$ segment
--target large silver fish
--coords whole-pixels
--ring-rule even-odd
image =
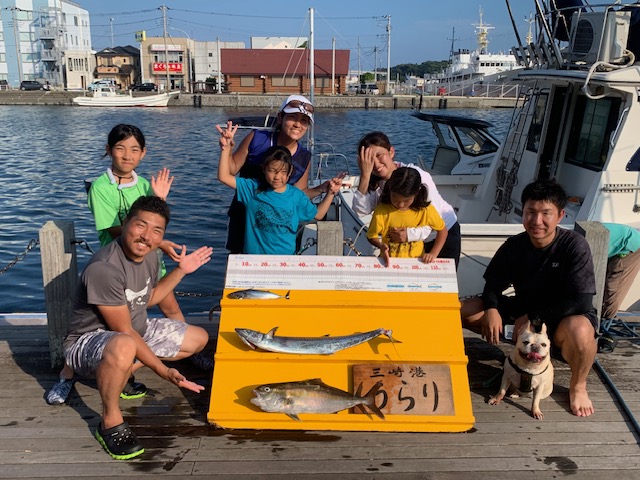
[[[366,413],[365,405],[379,418],[384,419],[384,415],[375,404],[375,397],[383,382],[377,382],[365,395],[361,396],[362,383],[358,388],[355,395],[325,384],[319,379],[310,379],[303,381],[279,383],[262,385],[252,390],[254,396],[250,401],[265,411],[283,413],[295,420],[300,421],[298,414],[303,413],[334,413],[348,408],[355,407]]]
[[[253,349],[259,348],[268,351],[281,353],[304,354],[313,354],[328,355],[347,348],[364,343],[381,335],[386,335],[392,342],[396,342],[392,337],[392,331],[381,328],[372,331],[343,336],[307,337],[293,337],[275,336],[278,327],[275,327],[265,334],[254,330],[239,328],[234,329],[244,343]]]
[[[249,289],[244,290],[239,290],[228,294],[227,297],[231,299],[247,299],[268,300],[275,299],[284,298],[288,300],[290,295],[290,290],[284,296],[265,290]]]

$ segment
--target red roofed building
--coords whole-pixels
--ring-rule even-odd
[[[310,90],[309,71],[309,49],[221,49],[221,68],[227,88],[226,93],[248,93],[261,94],[265,93],[288,94],[308,94]],[[335,52],[335,88],[333,93],[338,94],[346,93],[346,81],[349,69],[349,50],[315,50],[314,72],[315,84],[315,94],[324,95],[332,94],[331,82],[332,76],[333,55]]]

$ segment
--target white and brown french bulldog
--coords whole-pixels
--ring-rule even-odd
[[[540,333],[535,333],[530,331],[529,321],[518,337],[516,345],[505,361],[500,391],[488,401],[492,405],[498,405],[512,386],[513,393],[509,397],[514,398],[531,393],[533,398],[531,410],[533,416],[539,420],[543,418],[543,414],[540,408],[540,400],[552,394],[554,373],[550,355],[550,342],[545,324],[542,325]]]

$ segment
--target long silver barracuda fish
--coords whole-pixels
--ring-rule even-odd
[[[269,300],[283,298],[288,300],[290,297],[290,290],[284,295],[279,295],[270,291],[265,290],[251,289],[247,289],[245,290],[239,290],[228,294],[227,297],[231,299],[246,299],[265,300]]]
[[[300,421],[298,414],[303,413],[334,413],[349,408],[355,407],[366,413],[365,406],[379,418],[384,419],[384,415],[375,404],[375,397],[383,382],[377,382],[365,395],[361,396],[362,383],[358,388],[357,392],[353,394],[325,384],[319,379],[311,379],[303,381],[268,384],[262,385],[252,390],[254,397],[249,401],[267,412],[283,413],[295,420]]]
[[[392,331],[382,328],[367,332],[343,336],[303,337],[293,337],[275,336],[278,327],[275,327],[265,334],[254,330],[239,328],[234,329],[244,343],[253,349],[260,349],[272,352],[298,354],[314,354],[327,355],[364,343],[381,335],[385,335],[393,342],[399,343],[392,336]]]

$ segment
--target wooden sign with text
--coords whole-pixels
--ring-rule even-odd
[[[449,365],[435,364],[371,364],[369,365],[353,365],[353,383],[355,391],[362,383],[361,391],[363,395],[378,381],[384,383],[376,395],[376,404],[384,414],[421,415],[456,415],[453,400],[452,383]],[[360,413],[357,409],[353,411]]]

